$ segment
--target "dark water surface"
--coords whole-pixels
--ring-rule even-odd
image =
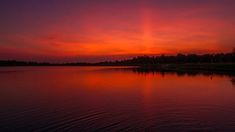
[[[12,67],[10,68],[0,68],[0,131],[4,132],[7,131],[67,131],[82,132],[105,131],[109,132],[118,131],[132,131],[136,132],[151,131],[174,131],[235,131],[235,81],[234,77],[230,75],[204,74],[179,74],[173,73],[141,72],[137,70],[125,70],[113,67]]]

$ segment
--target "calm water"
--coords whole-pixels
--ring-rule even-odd
[[[107,67],[17,67],[15,68],[0,68],[0,131],[67,131],[82,132],[105,131],[109,132],[116,131],[133,131],[137,132],[150,131],[222,131],[235,131],[235,79],[231,76],[211,74],[204,75],[202,74],[181,74],[169,73],[147,72],[123,68]]]

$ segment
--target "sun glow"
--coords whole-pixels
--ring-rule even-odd
[[[22,4],[15,6],[22,10],[16,17],[15,11],[7,14],[1,14],[6,22],[0,23],[1,30],[0,33],[0,59],[9,58],[22,58],[29,57],[33,59],[42,58],[54,58],[63,57],[70,58],[96,56],[119,56],[132,55],[167,54],[188,53],[197,53],[228,52],[234,47],[234,37],[235,33],[234,29],[234,14],[230,11],[235,9],[227,3],[221,4],[216,3],[210,4],[207,3],[198,5],[190,2],[174,2],[171,4],[159,1],[149,1],[137,0],[134,2],[130,0],[115,2],[92,3],[82,0],[78,2],[64,1],[60,3],[56,3],[52,10],[48,7],[49,11],[47,15],[40,13],[45,10],[35,10],[38,5],[30,5],[33,7],[25,8]],[[64,5],[70,8],[64,10]],[[48,5],[42,5],[47,7]]]

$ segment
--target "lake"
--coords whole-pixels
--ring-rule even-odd
[[[136,70],[136,68],[124,67],[1,67],[0,72],[0,131],[6,132],[7,131],[38,131],[64,131],[85,132],[102,131],[100,132],[131,131],[139,132],[148,131],[161,131],[165,132],[170,131],[176,132],[177,131],[235,131],[235,80],[234,76],[225,74],[215,74],[211,73],[205,74],[176,73],[172,72],[156,72]]]

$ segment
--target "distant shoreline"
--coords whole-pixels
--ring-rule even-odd
[[[9,60],[0,60],[0,67],[9,67],[30,66],[34,66],[32,67],[39,66],[134,66],[138,67],[143,70],[162,71],[212,71],[231,72],[235,72],[235,48],[231,53],[227,53],[207,54],[202,55],[192,54],[178,54],[174,56],[167,56],[163,54],[164,55],[156,56],[140,56],[132,58],[133,59],[119,60],[108,61],[93,63],[80,62],[70,63],[55,63],[41,62],[37,62]]]
[[[31,63],[27,64],[9,65],[2,65],[0,62],[0,68],[3,67],[54,67],[52,66],[59,67],[67,66],[70,67],[89,67],[96,66],[101,67],[101,66],[105,67],[116,66],[114,67],[131,66],[129,67],[133,66],[143,71],[156,71],[175,72],[183,72],[187,71],[208,72],[235,72],[235,63],[193,63],[175,64],[157,64],[149,65],[151,64],[135,65],[122,65],[106,64],[108,65],[102,64],[75,64],[77,63],[71,64],[33,64]]]

